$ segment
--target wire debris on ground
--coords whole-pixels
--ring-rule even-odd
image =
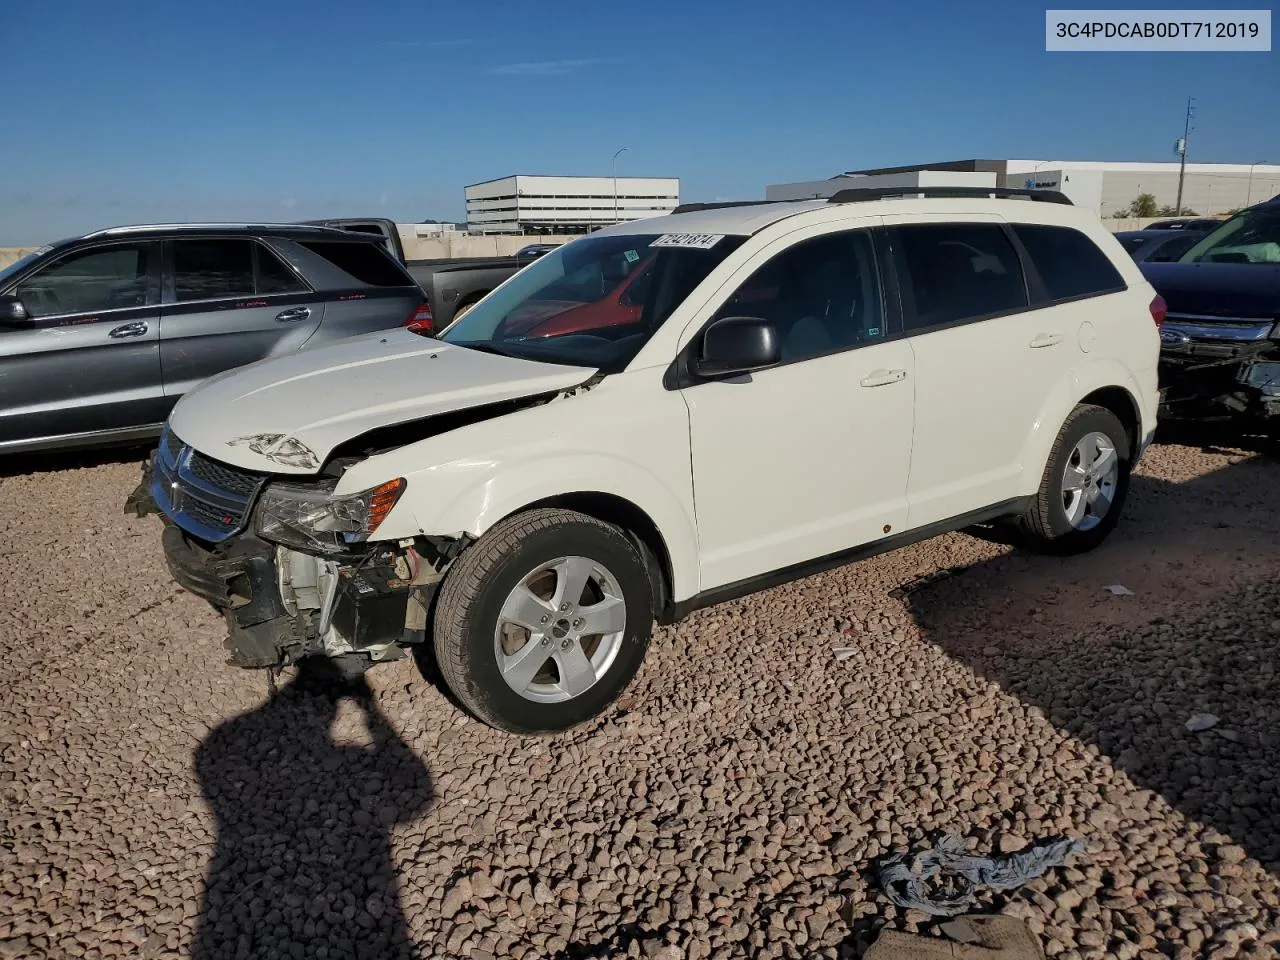
[[[991,857],[969,854],[961,837],[947,834],[939,839],[931,849],[915,853],[898,854],[885,860],[878,870],[879,882],[890,899],[898,906],[917,909],[935,916],[954,916],[966,912],[974,903],[977,890],[983,888],[998,892],[1013,889],[1057,866],[1064,865],[1070,856],[1084,851],[1083,840],[1069,838],[1049,841],[1012,855]]]

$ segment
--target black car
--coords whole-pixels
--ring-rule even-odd
[[[1206,232],[1225,222],[1219,218],[1201,217],[1184,217],[1157,221],[1148,225],[1145,229],[1150,230],[1179,230],[1188,229]]]
[[[47,245],[0,271],[0,453],[129,443],[157,436],[170,409],[193,385],[225,370],[323,342],[430,319],[422,290],[377,239],[313,225],[184,224],[119,227]]]
[[[1162,230],[1152,229],[1116,232],[1115,237],[1136,262],[1172,262],[1180,257],[1203,237],[1206,231],[1188,228],[1176,230]]]
[[[1162,416],[1173,419],[1232,419],[1280,436],[1280,196],[1242,211],[1203,237],[1173,263],[1143,263],[1141,270],[1166,301],[1168,312],[1161,331]]]

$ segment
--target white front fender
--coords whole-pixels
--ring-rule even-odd
[[[377,455],[352,466],[339,482],[339,494],[371,488],[401,475],[407,481],[405,493],[376,531],[378,540],[393,540],[422,535],[479,537],[500,520],[536,503],[583,494],[600,494],[621,499],[643,512],[661,537],[672,569],[672,600],[688,599],[699,590],[698,556],[690,460],[687,406],[677,392],[660,389],[660,372],[642,371],[610,377],[589,391],[472,424]]]

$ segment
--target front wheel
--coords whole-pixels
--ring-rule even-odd
[[[1027,545],[1050,553],[1067,554],[1084,552],[1098,546],[1117,524],[1127,493],[1131,460],[1131,446],[1129,434],[1115,414],[1103,407],[1082,404],[1076,407],[1061,428],[1046,466],[1038,493],[1019,523]]]
[[[561,731],[597,716],[622,693],[641,665],[652,631],[652,587],[642,559],[628,539],[615,527],[574,511],[536,508],[498,523],[454,562],[443,583],[434,618],[434,646],[442,677],[463,706],[484,722],[510,732],[531,734]]]

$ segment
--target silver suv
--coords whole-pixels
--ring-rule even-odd
[[[156,436],[177,398],[201,381],[235,367],[350,336],[407,325],[427,314],[422,291],[406,272],[376,241],[331,228],[297,225],[189,224],[120,227],[50,244],[0,271],[0,453],[127,443]]]

